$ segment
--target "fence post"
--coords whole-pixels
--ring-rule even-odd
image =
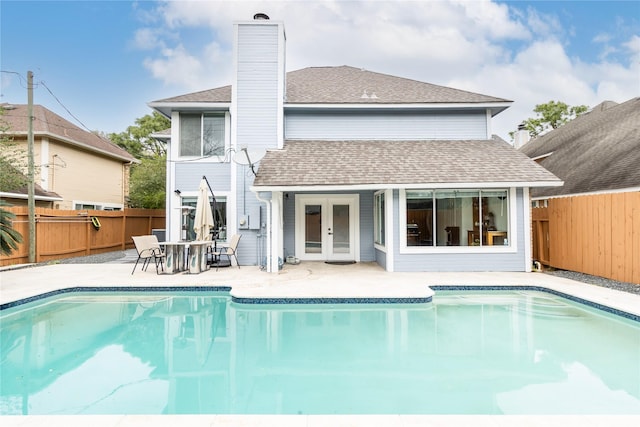
[[[86,219],[85,225],[86,223],[85,231],[86,229],[85,238],[85,255],[90,255],[91,239],[91,226],[90,215],[88,214],[86,218]]]
[[[36,213],[34,223],[35,221],[35,262],[37,263],[41,262],[41,253],[40,242],[44,240],[42,239],[41,239],[39,235],[41,228],[40,226],[39,228],[39,214]]]
[[[121,222],[121,230],[122,228],[121,237],[121,250],[125,251],[126,247],[126,241],[125,243],[126,234],[126,209],[122,209]]]

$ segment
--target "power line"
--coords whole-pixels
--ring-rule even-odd
[[[35,87],[41,85],[45,88],[61,107],[87,131],[96,135],[100,138],[104,140],[109,141],[109,140],[96,133],[87,126],[65,106],[62,102],[53,92],[46,84],[44,81],[39,81],[37,84],[33,85]],[[9,70],[0,70],[2,73],[11,74],[16,74],[19,78],[20,84],[24,89],[29,88],[22,83],[27,81],[24,78],[21,73]]]
[[[45,88],[58,103],[59,105],[63,107],[68,114],[72,117],[83,127],[92,134],[94,132],[91,130],[66,107],[52,91],[46,84],[44,81],[40,81],[40,84]]]

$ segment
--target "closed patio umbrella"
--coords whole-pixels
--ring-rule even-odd
[[[208,186],[207,181],[203,178],[199,187],[194,220],[194,230],[196,234],[196,240],[200,241],[205,240],[211,240],[211,236],[210,231],[215,225],[209,198]]]

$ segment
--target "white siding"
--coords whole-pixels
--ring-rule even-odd
[[[457,112],[431,111],[427,112],[405,112],[386,110],[377,112],[368,111],[362,112],[334,111],[330,112],[288,111],[285,116],[285,138],[296,140],[361,140],[374,139],[378,140],[465,139],[487,139],[487,123],[485,111]]]

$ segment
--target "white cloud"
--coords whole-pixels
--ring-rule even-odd
[[[161,53],[161,57],[154,59],[145,59],[144,66],[151,72],[153,77],[161,80],[166,84],[180,85],[186,88],[197,88],[202,86],[202,65],[200,59],[190,54],[180,45],[175,48],[164,48]]]
[[[633,35],[628,41],[623,43],[623,45],[632,55],[633,58],[637,63],[640,59],[640,36],[636,35]]]
[[[607,43],[611,41],[612,40],[612,36],[610,34],[606,33],[599,33],[593,38],[593,42],[598,43]]]
[[[133,45],[135,48],[145,50],[153,49],[158,47],[162,47],[164,43],[160,41],[157,30],[150,28],[143,28],[138,30],[137,30],[134,36]]]
[[[640,37],[635,35],[616,47],[602,32],[593,41],[607,45],[616,51],[617,59],[624,51],[626,63],[615,62],[607,52],[597,63],[584,62],[568,52],[572,35],[571,26],[554,15],[540,13],[534,5],[522,10],[515,2],[509,6],[488,1],[453,0],[449,1],[268,1],[164,2],[156,9],[159,30],[143,29],[136,35],[137,45],[153,48],[144,64],[155,77],[186,92],[231,84],[233,21],[250,20],[255,12],[266,12],[272,19],[284,22],[287,36],[287,69],[293,70],[309,66],[334,65],[350,65],[376,71],[514,100],[513,106],[496,117],[494,131],[504,138],[524,119],[533,115],[534,105],[552,100],[560,100],[571,105],[582,104],[593,106],[607,99],[621,102],[639,94],[639,73]],[[195,31],[211,36],[208,42],[196,47],[188,43],[187,36]]]

